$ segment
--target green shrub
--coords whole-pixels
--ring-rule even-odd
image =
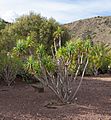
[[[13,56],[12,57],[10,53],[2,53],[0,57],[0,74],[1,78],[5,81],[3,82],[7,82],[6,83],[9,87],[13,81],[14,82],[15,79],[18,72],[21,68],[22,67],[22,63],[19,58]]]
[[[99,74],[99,70],[103,71],[101,72],[103,73],[107,72],[109,64],[110,64],[110,56],[109,55],[110,49],[109,45],[103,43],[99,43],[95,45],[93,45],[92,50],[93,51],[89,54],[90,58],[90,61],[88,67],[87,72],[90,71],[91,73],[91,70],[94,75],[98,75]]]

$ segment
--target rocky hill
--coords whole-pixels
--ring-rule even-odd
[[[68,28],[69,32],[70,30],[71,37],[73,40],[79,38],[85,39],[83,38],[89,37],[95,42],[99,41],[101,42],[110,43],[111,45],[111,16],[104,17],[100,16],[92,18],[91,18],[77,21],[63,25],[67,28]]]

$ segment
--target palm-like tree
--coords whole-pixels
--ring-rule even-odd
[[[64,33],[64,32],[59,25],[56,31],[55,31],[53,35],[54,37],[54,43],[55,53],[57,50],[57,40],[58,42],[58,47],[61,48],[62,40],[63,39],[61,39]]]

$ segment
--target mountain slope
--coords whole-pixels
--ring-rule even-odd
[[[91,18],[77,21],[63,25],[70,31],[71,37],[73,39],[81,38],[83,39],[87,37],[90,37],[94,42],[101,41],[99,42],[111,43],[111,16],[103,17],[99,16],[97,17]]]

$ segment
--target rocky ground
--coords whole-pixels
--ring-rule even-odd
[[[47,88],[45,88],[45,92],[43,93],[34,92],[34,89],[29,85],[20,82],[16,82],[12,87],[8,88],[7,86],[1,85],[0,86],[0,120],[111,120],[111,77],[106,77],[100,76],[102,77],[86,77],[75,99],[73,104],[66,105],[58,104],[58,100],[56,96]],[[45,107],[49,104],[52,107]]]

